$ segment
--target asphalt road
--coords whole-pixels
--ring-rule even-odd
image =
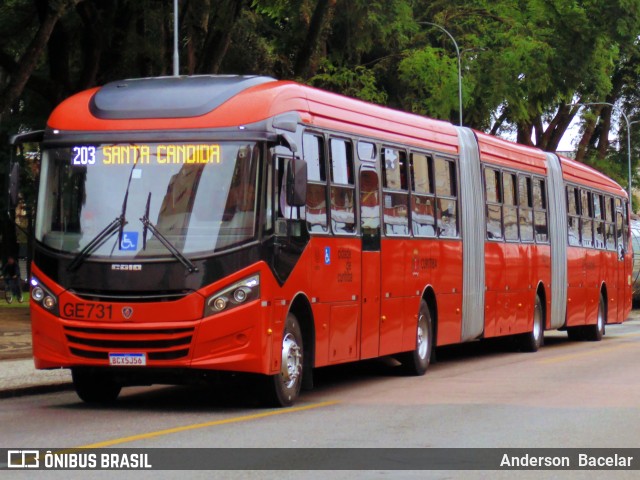
[[[610,325],[602,342],[570,342],[563,332],[546,332],[545,345],[538,353],[519,353],[504,342],[479,343],[438,350],[438,360],[424,377],[403,377],[391,361],[376,361],[319,370],[314,391],[305,392],[295,408],[274,410],[260,409],[241,383],[212,389],[177,387],[126,388],[114,406],[89,406],[80,402],[72,391],[0,400],[0,448],[143,447],[273,447],[286,448],[317,447],[519,447],[640,448],[640,319],[620,325]],[[336,472],[330,478],[496,478],[493,472]],[[227,472],[218,478],[301,478],[293,472]],[[502,478],[522,477],[540,478],[540,472],[503,472]],[[566,478],[590,478],[587,472],[565,472]],[[327,472],[305,472],[304,478],[327,478]],[[616,472],[618,478],[635,478],[638,472]],[[559,472],[545,472],[545,478],[556,478]],[[146,472],[148,478],[158,478],[158,473]],[[214,478],[203,473],[201,478]]]

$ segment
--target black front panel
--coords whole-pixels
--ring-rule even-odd
[[[131,296],[163,296],[194,291],[223,278],[264,258],[263,249],[257,244],[243,249],[206,259],[192,261],[199,271],[191,273],[174,258],[165,261],[141,262],[132,261],[114,262],[95,262],[88,259],[74,271],[67,271],[73,257],[60,255],[41,246],[37,246],[33,261],[45,275],[66,289],[73,290],[81,294],[94,294],[99,298],[103,293],[106,297]]]
[[[115,301],[119,298],[124,298],[154,301],[159,298],[185,295],[226,277],[261,260],[267,263],[279,283],[283,284],[295,266],[308,241],[308,235],[295,241],[279,242],[273,237],[268,238],[263,245],[258,243],[228,253],[192,261],[199,271],[191,273],[176,260],[138,262],[134,261],[120,262],[92,261],[90,257],[74,271],[67,270],[73,257],[61,254],[38,244],[35,250],[34,263],[47,277],[68,290],[72,290],[80,295]]]

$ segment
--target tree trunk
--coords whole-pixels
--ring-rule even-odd
[[[585,130],[580,140],[576,154],[576,160],[583,163],[589,146],[592,140],[593,135],[597,125],[597,121],[588,121],[585,127]],[[599,116],[602,108],[601,106],[596,106],[595,114]]]
[[[571,114],[571,107],[563,104],[559,107],[558,111],[546,129],[542,136],[541,141],[538,147],[546,151],[552,152],[557,151],[559,144],[576,114]]]
[[[506,120],[508,116],[508,114],[507,109],[504,109],[500,116],[500,117],[497,118],[490,131],[490,135],[497,135],[498,132]]]
[[[600,128],[598,140],[598,146],[597,150],[599,159],[604,159],[607,155],[610,143],[609,142],[609,137],[611,126],[612,107],[608,106],[604,106],[600,118],[600,122],[599,126]]]
[[[335,4],[335,0],[318,0],[316,7],[311,18],[307,35],[297,55],[296,62],[294,68],[294,76],[306,78],[309,72],[310,66],[324,27],[326,19],[330,10]]]
[[[533,130],[533,126],[529,123],[520,123],[517,127],[517,142],[521,144],[529,146],[534,146],[531,138]]]
[[[47,42],[47,56],[49,71],[49,76],[55,89],[55,96],[53,104],[57,104],[71,92],[70,75],[70,54],[69,37],[66,28],[61,21],[57,21]],[[50,6],[48,0],[38,0],[36,2],[39,18],[42,23],[45,19]]]
[[[188,1],[185,6],[185,14],[186,43],[187,71],[189,75],[193,75],[196,71],[198,64],[198,52],[203,51],[203,46],[207,36],[211,6],[210,0],[197,0],[196,2],[192,1]]]
[[[538,115],[535,119],[533,123],[533,132],[535,139],[535,146],[541,148],[542,141],[544,133],[544,129],[541,116]]]
[[[217,74],[223,61],[229,47],[234,26],[236,22],[240,17],[245,6],[246,0],[225,0],[217,2],[219,6],[217,10],[218,15],[211,15],[210,18],[208,32],[197,69],[198,73],[204,73]]]
[[[77,9],[78,13],[83,23],[82,42],[82,52],[83,62],[80,77],[77,82],[76,89],[83,90],[97,85],[97,77],[103,52],[106,34],[104,17],[93,2],[82,2]]]
[[[38,60],[46,47],[56,24],[68,7],[69,3],[58,1],[49,3],[49,8],[46,13],[34,38],[22,56],[18,64],[18,69],[14,72],[8,85],[2,93],[0,100],[0,113],[4,112],[8,109],[15,103],[22,93],[27,83],[37,64]],[[82,0],[72,0],[72,3],[77,3]]]

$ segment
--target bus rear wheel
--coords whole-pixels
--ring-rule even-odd
[[[101,372],[72,369],[72,378],[75,391],[80,399],[87,403],[111,403],[116,400],[121,390],[121,386],[113,380],[112,376]]]
[[[533,323],[531,332],[521,335],[520,347],[522,351],[529,352],[535,352],[543,345],[544,335],[544,312],[542,302],[539,295],[536,295],[533,316]]]
[[[605,331],[606,317],[605,301],[603,296],[601,293],[599,301],[596,324],[592,325],[585,325],[583,335],[585,340],[590,341],[601,341]]]
[[[410,375],[420,376],[425,374],[429,365],[431,358],[433,346],[433,331],[431,318],[429,309],[425,301],[422,300],[420,306],[417,325],[415,350],[398,355],[398,360],[401,362],[403,370]]]
[[[296,317],[293,313],[289,313],[285,325],[283,335],[281,353],[281,369],[278,374],[269,376],[266,379],[264,389],[264,400],[267,406],[280,407],[285,407],[293,405],[299,396],[302,383],[303,369],[303,362],[304,348],[302,338],[302,334],[299,323]]]

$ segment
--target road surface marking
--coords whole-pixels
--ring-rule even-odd
[[[186,425],[178,427],[129,436],[81,446],[75,448],[102,448],[135,441],[148,439],[160,436],[203,428],[218,426],[228,424],[244,422],[272,416],[309,410],[334,405],[340,402],[336,401],[328,401],[317,403],[304,406],[289,408],[284,408],[261,413],[235,417],[196,424]]]

